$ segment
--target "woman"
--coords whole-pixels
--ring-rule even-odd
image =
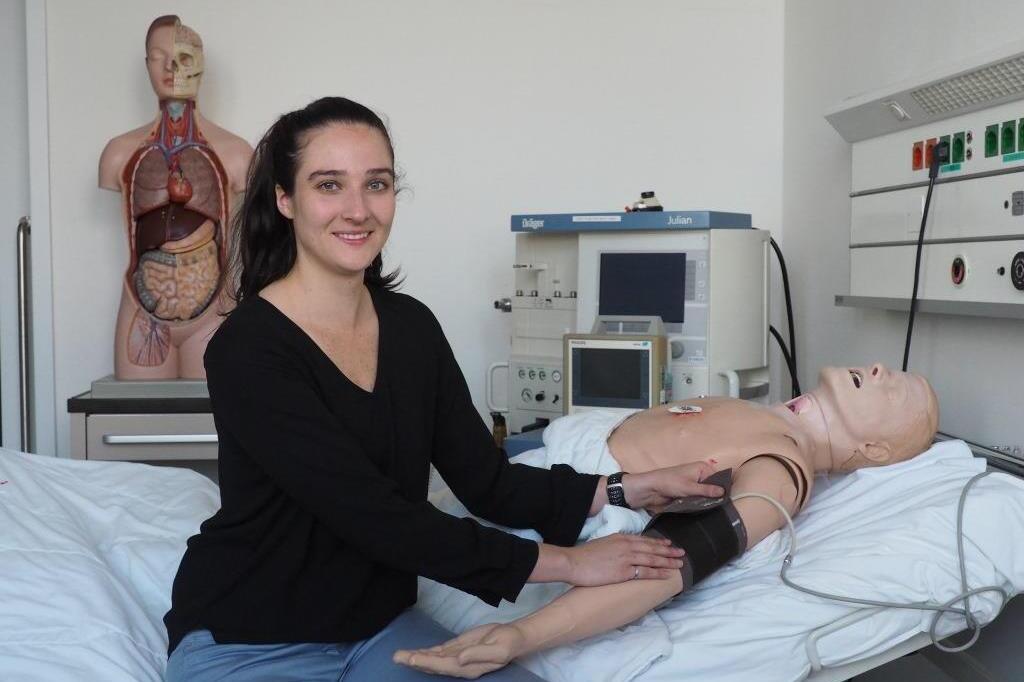
[[[550,471],[507,463],[473,406],[464,380],[436,319],[422,303],[395,291],[396,274],[384,274],[381,254],[394,218],[396,190],[393,149],[385,126],[373,111],[344,98],[325,98],[280,118],[261,140],[250,167],[246,196],[235,222],[239,267],[238,306],[211,339],[204,359],[218,438],[222,507],[190,540],[174,583],[171,609],[165,618],[169,636],[168,680],[406,680],[423,674],[391,663],[392,652],[442,642],[451,635],[414,610],[418,574],[446,583],[494,604],[515,599],[525,582],[562,581],[577,585],[601,585],[632,579],[665,579],[679,568],[681,552],[660,541],[619,535],[573,548],[585,518],[607,504],[606,480],[561,466]],[[696,483],[707,468],[699,465],[623,478],[623,493],[633,506],[659,504],[684,494],[721,494],[721,489]],[[472,513],[506,526],[536,528],[547,541],[541,545],[439,511],[426,501],[431,462]],[[509,669],[498,680],[533,679],[526,671]]]

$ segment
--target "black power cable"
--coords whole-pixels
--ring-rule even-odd
[[[774,238],[770,238],[770,242],[779,262],[783,283],[788,322],[788,329],[790,345],[788,352],[780,335],[774,327],[769,328],[781,346],[789,368],[791,378],[793,397],[801,395],[800,385],[797,376],[797,354],[794,327],[794,319],[793,315],[788,272],[782,252]]]
[[[917,304],[920,269],[924,237],[931,199],[940,166],[949,160],[949,144],[942,140],[934,148],[929,171],[929,181],[918,238],[915,265],[912,295],[910,303],[909,315],[902,369],[906,373],[908,366],[910,349]]]
[[[789,350],[777,329],[773,325],[769,325],[769,330],[778,343],[785,360],[790,373],[793,385],[793,399],[802,393],[800,389],[796,374],[795,362],[791,355]]]

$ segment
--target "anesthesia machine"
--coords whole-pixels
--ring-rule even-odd
[[[707,211],[513,215],[511,229],[516,235],[513,296],[495,302],[495,307],[512,314],[511,354],[507,363],[494,363],[488,373],[487,397],[491,411],[507,411],[491,402],[494,372],[508,367],[508,428],[513,433],[540,428],[556,417],[586,409],[613,409],[630,412],[673,400],[710,395],[726,395],[750,399],[766,398],[768,391],[767,339],[769,323],[769,232],[751,228],[750,215]]]

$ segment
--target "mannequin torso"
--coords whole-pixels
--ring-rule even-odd
[[[780,476],[791,478],[802,507],[808,496],[815,475],[807,441],[776,410],[748,402],[724,398],[688,400],[686,404],[701,407],[700,413],[680,414],[669,412],[669,405],[663,405],[633,415],[619,426],[608,439],[609,449],[623,470],[639,473],[713,458],[717,469],[732,468],[736,478],[747,463],[760,456],[774,457],[782,466],[777,468]]]
[[[154,122],[111,139],[101,156],[99,168],[99,186],[120,192],[124,201],[127,236],[131,255],[122,287],[122,297],[115,334],[115,374],[122,379],[165,378],[203,378],[202,356],[206,342],[229,306],[222,286],[228,257],[228,224],[232,197],[244,189],[245,175],[251,150],[245,141],[202,118],[191,100],[161,102],[161,113]]]

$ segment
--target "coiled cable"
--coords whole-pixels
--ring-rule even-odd
[[[936,648],[947,653],[954,653],[966,650],[977,641],[982,627],[970,611],[970,597],[990,591],[999,595],[1001,601],[995,615],[1002,611],[1010,596],[1001,586],[991,586],[968,588],[963,543],[963,516],[967,494],[973,485],[991,472],[985,471],[973,476],[964,487],[960,495],[957,512],[957,544],[961,581],[961,592],[944,603],[926,602],[916,602],[904,603],[865,599],[827,593],[796,584],[786,575],[792,564],[797,546],[795,529],[789,514],[783,505],[770,496],[758,493],[743,493],[732,497],[733,501],[749,497],[762,499],[774,505],[783,515],[789,532],[790,546],[780,571],[780,577],[783,583],[795,590],[824,599],[863,606],[935,611],[929,630],[929,635]],[[937,632],[938,624],[944,614],[952,614],[963,618],[972,635],[966,643],[958,646],[950,647],[941,644]],[[954,607],[959,602],[964,602],[964,608]]]

